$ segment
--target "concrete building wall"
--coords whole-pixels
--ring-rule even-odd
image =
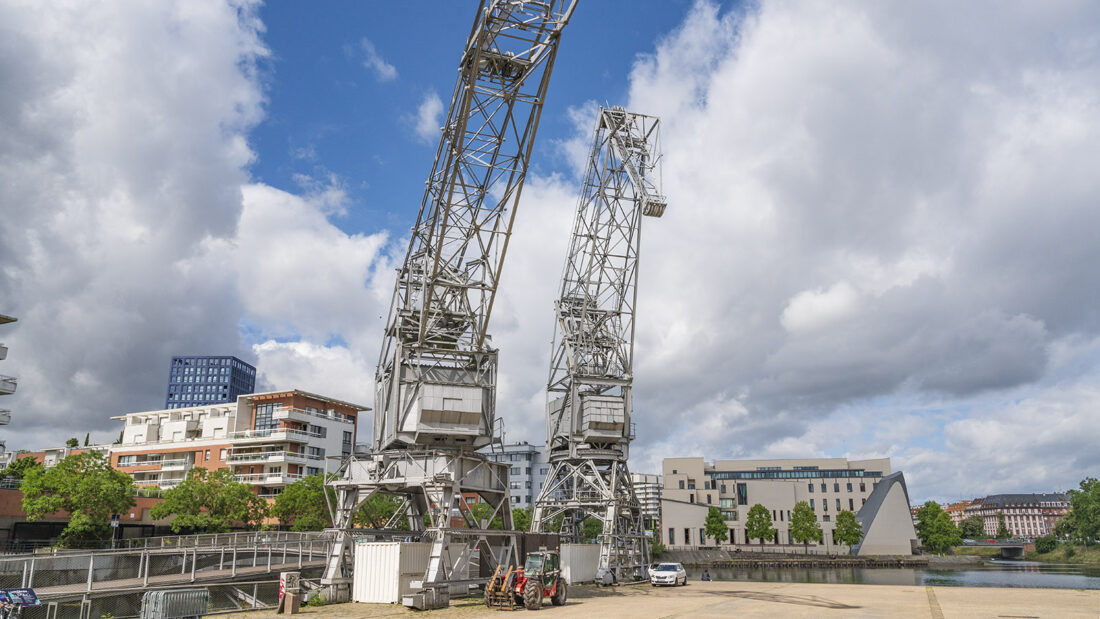
[[[901,473],[894,473],[881,480],[864,508],[856,516],[863,529],[864,537],[860,544],[855,547],[855,553],[861,555],[904,555],[911,554],[916,545],[917,535],[912,520],[906,486]]]

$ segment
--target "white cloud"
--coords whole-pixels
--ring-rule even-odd
[[[364,55],[363,66],[372,71],[379,82],[385,82],[395,80],[398,75],[396,68],[384,60],[370,40],[365,37],[361,39],[360,46]]]
[[[424,96],[417,110],[416,116],[412,119],[415,134],[422,143],[433,144],[439,140],[443,111],[443,104],[439,96],[433,91],[429,91]]]

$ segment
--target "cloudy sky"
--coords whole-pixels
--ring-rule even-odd
[[[566,29],[491,328],[502,355],[498,409],[511,440],[543,441],[543,401],[556,290],[596,104],[611,103],[663,118],[665,217],[644,221],[636,362],[634,471],[657,471],[662,457],[889,456],[907,475],[913,500],[1066,489],[1100,468],[1100,71],[1100,10],[1095,3],[650,2],[627,9],[614,3],[582,2]],[[9,448],[42,448],[91,430],[94,440],[111,441],[119,431],[109,415],[161,407],[171,354],[236,354],[258,365],[262,388],[300,388],[367,404],[395,267],[415,216],[475,2],[260,5],[246,0],[133,3],[4,1],[0,5],[0,311],[20,319],[0,331],[11,350],[0,372],[19,376],[19,391],[3,400],[14,422],[0,431]]]

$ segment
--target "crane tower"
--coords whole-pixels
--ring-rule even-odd
[[[667,204],[661,193],[659,119],[614,107],[600,111],[562,279],[560,295],[555,303],[556,325],[547,390],[547,433],[550,468],[536,504],[532,521],[532,531],[548,531],[560,525],[563,538],[578,538],[582,521],[593,517],[602,523],[600,562],[596,577],[603,582],[645,579],[648,565],[648,549],[639,503],[634,493],[627,464],[629,444],[634,435],[631,416],[635,315],[642,216],[661,217]]]
[[[457,81],[404,262],[399,268],[376,375],[373,443],[371,453],[345,458],[336,481],[335,527],[337,538],[323,580],[338,597],[346,597],[354,514],[371,496],[380,493],[399,497],[400,507],[385,529],[391,529],[405,519],[417,538],[432,544],[428,567],[419,586],[430,595],[449,581],[460,580],[476,549],[498,561],[513,553],[509,537],[483,529],[459,495],[476,492],[503,519],[506,530],[511,528],[507,465],[494,463],[473,451],[492,442],[495,417],[497,355],[487,328],[561,33],[572,13],[576,0],[482,0],[459,63]],[[466,528],[453,528],[451,523],[455,504]],[[408,530],[394,534],[406,538]]]

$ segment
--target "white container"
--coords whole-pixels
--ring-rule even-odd
[[[600,551],[600,544],[561,544],[560,549],[561,568],[563,577],[569,585],[594,581],[599,563]]]
[[[398,542],[360,542],[355,545],[352,596],[353,601],[367,603],[399,603],[404,595],[414,592],[410,584],[413,580],[421,580],[426,570],[430,552],[430,543]]]

